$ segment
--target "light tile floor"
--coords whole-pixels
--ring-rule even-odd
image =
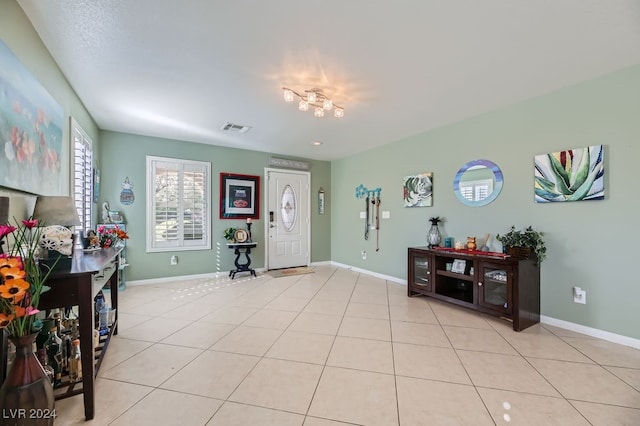
[[[351,424],[366,425],[607,425],[640,425],[640,351],[550,326],[539,324],[517,334],[508,322],[424,297],[407,298],[405,286],[341,268],[318,266],[312,274],[277,278],[262,273],[256,278],[212,278],[143,286],[130,286],[119,295],[119,335],[112,340],[96,382],[96,418],[85,424],[81,395],[57,402],[57,425],[77,424],[150,425],[293,425],[322,426]]]

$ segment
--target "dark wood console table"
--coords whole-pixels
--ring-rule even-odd
[[[438,248],[433,250],[426,247],[414,247],[408,249],[408,296],[423,295],[435,298],[486,313],[511,320],[515,331],[521,331],[539,322],[540,310],[540,267],[532,258],[521,258],[498,253]]]
[[[235,250],[236,257],[234,262],[236,269],[230,271],[229,276],[234,280],[236,273],[243,272],[250,272],[255,278],[256,274],[254,269],[250,268],[251,261],[250,257],[251,249],[256,247],[258,243],[252,242],[245,243],[228,243],[227,246],[231,249]],[[246,263],[242,264],[240,262],[240,257],[243,249],[246,260]]]
[[[69,397],[83,393],[86,420],[94,419],[95,412],[94,381],[112,334],[117,334],[118,296],[118,270],[121,248],[108,248],[86,253],[81,250],[77,250],[72,261],[71,269],[67,271],[53,271],[46,283],[51,289],[42,294],[39,305],[39,309],[43,310],[73,306],[78,306],[80,344],[83,378],[81,383],[63,383],[62,387],[55,389],[55,396],[56,400]],[[100,345],[94,351],[93,342],[94,318],[94,297],[104,287],[110,289],[111,302],[112,308],[116,309],[114,321],[109,334],[101,338]],[[5,374],[7,347],[7,336],[4,332],[1,344],[0,380],[4,378]]]

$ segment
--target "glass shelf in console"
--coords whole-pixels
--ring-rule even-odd
[[[411,262],[413,263],[413,284],[421,288],[426,291],[431,291],[431,271],[430,258],[426,257],[417,256],[412,258]]]
[[[509,284],[509,272],[507,269],[497,268],[487,265],[481,265],[481,273],[478,284],[479,296],[479,304],[485,307],[494,310],[507,313],[511,313],[511,306],[509,302],[511,299],[511,287]]]

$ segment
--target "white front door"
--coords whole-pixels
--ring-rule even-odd
[[[268,270],[299,266],[308,266],[310,259],[310,190],[309,186],[310,174],[307,172],[267,169],[267,192],[266,220],[268,243]]]

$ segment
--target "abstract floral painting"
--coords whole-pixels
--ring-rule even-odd
[[[604,145],[598,145],[574,149],[535,156],[535,201],[539,203],[592,200],[603,200],[605,191],[604,186]]]
[[[421,207],[432,206],[433,184],[432,177],[432,173],[424,173],[416,175],[404,177],[403,193],[404,207]]]
[[[31,74],[5,44],[0,40],[0,106],[0,185],[40,195],[58,195],[61,191],[61,162],[63,109]]]

